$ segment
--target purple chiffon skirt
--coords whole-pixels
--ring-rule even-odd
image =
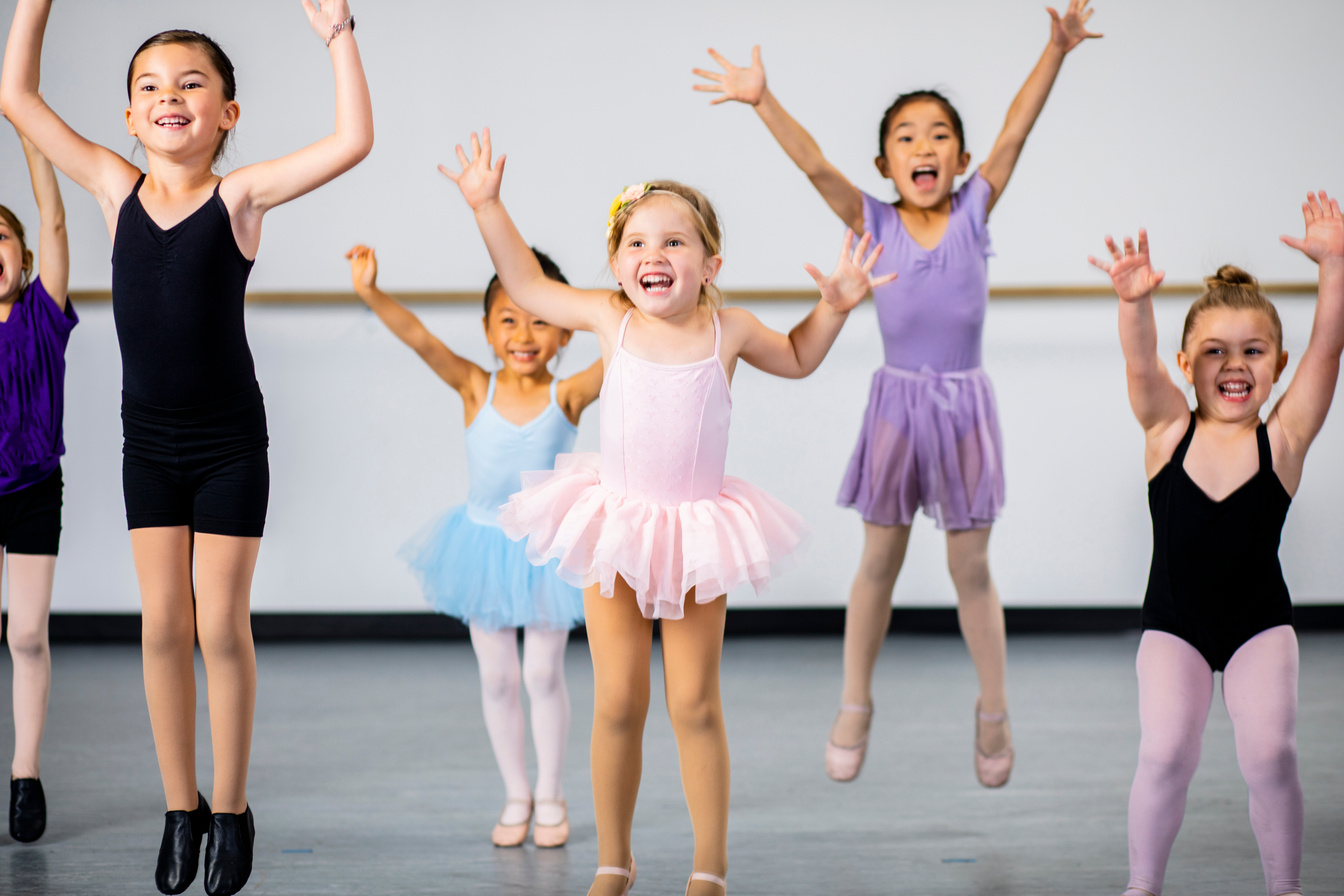
[[[1002,444],[992,383],[981,368],[939,374],[927,368],[918,372],[885,366],[875,372],[862,429],[838,496],[838,504],[857,508],[866,521],[881,525],[910,525],[919,507],[943,530],[962,530],[989,527],[999,515],[1004,501]]]

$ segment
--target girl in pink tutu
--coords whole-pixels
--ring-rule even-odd
[[[988,536],[1005,500],[1001,438],[992,384],[981,366],[981,335],[987,304],[988,215],[1000,198],[1067,54],[1085,39],[1102,36],[1087,31],[1088,0],[1071,0],[1064,16],[1051,9],[1051,40],[1009,109],[1005,124],[984,164],[957,189],[954,183],[970,166],[960,115],[943,95],[927,89],[900,95],[881,118],[876,166],[900,196],[895,204],[865,194],[825,159],[813,138],[783,109],[768,88],[758,46],[749,67],[741,69],[710,49],[725,71],[694,70],[711,82],[694,85],[697,90],[723,93],[713,103],[733,100],[749,104],[843,222],[855,230],[870,230],[888,250],[876,270],[901,273],[901,280],[874,293],[886,362],[874,375],[863,426],[840,491],[839,504],[859,509],[864,521],[864,548],[846,612],[842,701],[825,749],[826,772],[838,782],[855,779],[864,760],[873,710],[871,687],[874,666],[890,624],[893,588],[903,563],[914,515],[921,507],[947,535],[948,564],[957,593],[959,623],[978,675],[980,690],[975,709],[974,768],[981,785],[998,788],[1008,781],[1014,757],[1006,709],[1006,640],[1002,607],[988,568]]]
[[[504,157],[492,169],[489,132],[471,138],[472,158],[456,147],[462,170],[439,169],[457,183],[474,214],[504,287],[519,306],[563,328],[594,331],[607,369],[601,393],[601,455],[559,455],[554,472],[523,474],[523,490],[500,512],[500,524],[514,538],[528,537],[527,551],[534,564],[558,559],[560,576],[584,588],[584,607],[596,688],[591,754],[599,865],[589,896],[626,894],[635,881],[630,832],[642,769],[642,730],[647,712],[653,619],[661,619],[666,699],[678,746],[696,847],[688,894],[720,896],[726,892],[729,759],[718,684],[727,591],[749,583],[759,591],[805,538],[799,516],[762,491],[724,473],[731,403],[729,384],[738,359],[780,377],[805,377],[821,363],[850,311],[874,286],[890,281],[892,274],[869,279],[881,246],[868,253],[868,234],[853,248],[849,232],[838,265],[830,277],[807,265],[824,298],[788,335],[770,330],[745,309],[719,308],[720,230],[715,210],[701,193],[677,182],[659,181],[627,188],[610,208],[608,255],[618,289],[582,290],[546,279],[499,199]]]
[[[1280,239],[1318,264],[1319,292],[1310,338],[1291,381],[1262,423],[1260,413],[1288,362],[1279,315],[1249,274],[1228,264],[1218,270],[1186,316],[1177,363],[1196,398],[1194,411],[1158,356],[1152,294],[1165,276],[1151,266],[1146,232],[1120,246],[1107,236],[1110,260],[1088,259],[1110,274],[1119,299],[1119,327],[1132,409],[1146,436],[1145,460],[1154,542],[1137,663],[1141,733],[1138,764],[1128,804],[1130,875],[1125,896],[1161,896],[1167,862],[1183,818],[1187,791],[1196,770],[1216,672],[1222,672],[1223,697],[1234,728],[1238,763],[1248,786],[1250,819],[1258,843],[1268,896],[1299,894],[1305,811],[1295,749],[1299,658],[1291,599],[1277,558],[1282,526],[1302,476],[1306,453],[1325,421],[1336,388],[1344,344],[1344,221],[1338,203],[1321,191],[1304,202],[1305,237]]]

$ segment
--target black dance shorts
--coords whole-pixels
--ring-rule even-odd
[[[129,529],[188,526],[195,532],[240,537],[262,537],[269,496],[268,439],[264,403],[257,385],[247,391],[207,405],[183,409],[165,409],[149,406],[123,394],[123,490]]]
[[[12,554],[57,555],[59,545],[63,491],[62,471],[59,467],[44,479],[12,493],[0,495],[0,547]]]

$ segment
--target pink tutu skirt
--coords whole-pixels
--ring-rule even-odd
[[[886,366],[875,373],[862,429],[839,493],[838,504],[858,508],[864,520],[881,525],[910,525],[920,507],[942,530],[988,528],[1001,513],[1005,491],[1000,430],[992,384],[982,369],[946,373],[907,370]]]
[[[707,603],[735,588],[750,583],[759,594],[801,549],[808,536],[800,515],[765,492],[735,477],[724,477],[722,489],[714,498],[667,505],[616,494],[600,483],[600,454],[558,454],[554,471],[522,473],[522,490],[500,509],[499,524],[512,539],[527,538],[526,554],[534,565],[559,560],[558,576],[578,588],[599,583],[602,596],[613,597],[617,575],[633,589],[645,618],[682,619],[685,595],[694,587],[698,603]]]

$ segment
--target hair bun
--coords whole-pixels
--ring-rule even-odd
[[[1247,285],[1258,290],[1258,282],[1255,277],[1235,265],[1225,264],[1213,275],[1204,279],[1207,289],[1222,285],[1230,286]]]

